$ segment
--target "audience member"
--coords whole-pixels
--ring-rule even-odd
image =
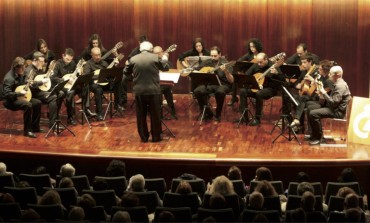
[[[125,163],[123,161],[115,159],[113,159],[109,164],[107,168],[106,169],[106,176],[111,177],[126,176],[126,170]]]
[[[119,204],[123,207],[135,207],[139,206],[140,201],[139,200],[138,196],[134,194],[135,193],[129,191],[125,191],[121,199],[121,204]]]
[[[346,210],[345,211],[345,217],[348,223],[349,222],[363,222],[362,219],[362,215],[363,213],[357,208],[350,208]]]
[[[240,169],[236,166],[231,166],[228,171],[228,178],[231,180],[242,180],[242,174]]]
[[[172,212],[168,211],[163,211],[158,215],[158,219],[157,217],[156,222],[174,222],[176,221],[175,217]]]
[[[140,192],[144,192],[145,190],[145,179],[143,175],[139,174],[132,176],[129,180],[129,185],[128,183],[127,191]]]
[[[62,165],[60,171],[60,175],[63,177],[73,177],[75,174],[75,168],[69,163],[65,163],[67,164]]]
[[[207,190],[208,188],[207,192],[210,194],[218,193],[224,196],[234,194],[236,194],[234,190],[232,182],[225,176],[223,175],[217,177],[213,180],[212,184],[209,184]]]
[[[269,168],[265,167],[261,167],[256,170],[256,175],[254,180],[257,181],[263,181],[261,180],[272,181],[273,179],[272,174]]]
[[[260,192],[256,191],[253,191],[249,196],[249,200],[248,207],[246,208],[253,210],[263,210],[264,198],[264,197]]]
[[[13,174],[12,172],[8,172],[7,170],[7,166],[4,162],[0,162],[0,176],[9,175],[13,175]]]
[[[21,220],[23,222],[35,222],[40,221],[41,217],[40,216],[34,209],[30,208],[30,209],[23,210],[21,213],[20,221]]]
[[[49,173],[46,168],[45,166],[40,166],[36,167],[34,170],[33,169],[31,173],[35,175],[48,174],[49,174]],[[56,180],[50,177],[50,182],[52,186],[52,187],[56,187]]]
[[[0,193],[0,203],[14,203],[15,201],[14,196],[13,198],[12,194],[8,193]]]
[[[63,177],[60,181],[58,186],[60,187],[58,188],[69,188],[74,187],[74,184],[71,178],[69,177]]]
[[[38,203],[40,205],[48,205],[57,204],[61,204],[61,199],[58,193],[59,192],[57,192],[53,190],[48,190],[39,198]]]
[[[310,178],[308,174],[305,172],[301,172],[303,171],[299,172],[298,171],[297,177],[297,181],[298,183],[305,182],[310,182]]]
[[[302,209],[304,208],[298,208],[296,209],[295,209],[286,213],[286,219],[289,219],[289,222],[306,222],[306,214],[304,210]]]
[[[131,218],[129,213],[125,211],[117,211],[113,216],[111,222],[127,222],[127,223],[131,222]]]
[[[268,218],[263,214],[261,213],[259,213],[255,215],[252,221],[253,222],[269,222]]]
[[[70,212],[69,210],[68,219],[70,221],[83,221],[85,217],[85,213],[82,207],[74,206],[76,207],[71,208]]]
[[[270,182],[266,180],[259,181],[254,191],[260,192],[264,197],[273,196],[277,196],[278,194],[273,186]]]
[[[227,205],[225,204],[227,204],[224,196],[218,193],[215,193],[211,195],[209,202],[209,208],[212,209],[223,209],[227,207]]]
[[[356,193],[352,188],[346,187],[341,187],[338,191],[336,195],[337,196],[343,198],[344,198],[349,194],[356,194]]]

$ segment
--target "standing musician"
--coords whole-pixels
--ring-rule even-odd
[[[33,59],[33,54],[37,51],[38,51],[45,55],[45,62],[43,70],[46,71],[48,68],[51,61],[55,60],[56,57],[54,52],[48,48],[48,46],[47,42],[43,39],[38,39],[36,43],[36,46],[35,50],[34,50],[25,56],[24,59],[31,62]]]
[[[96,109],[97,121],[102,121],[103,119],[102,110],[102,106],[103,90],[109,88],[109,84],[104,86],[98,85],[100,84],[95,84],[92,80],[88,87],[85,87],[82,93],[82,103],[89,104],[87,103],[89,95],[89,90],[94,91]],[[91,54],[92,58],[84,65],[84,74],[88,74],[100,69],[104,69],[108,67],[108,63],[101,59],[101,50],[98,46],[91,49]],[[115,109],[122,111],[124,110],[120,102],[121,93],[122,87],[120,81],[113,86],[114,95]],[[91,111],[86,106],[87,114],[91,116]],[[117,59],[113,63],[118,64]]]
[[[34,81],[32,85],[31,86],[32,97],[41,100],[41,102],[48,105],[49,127],[50,128],[52,127],[55,122],[57,118],[57,113],[62,101],[62,94],[60,98],[59,96],[60,101],[58,103],[57,100],[57,96],[55,95],[49,95],[50,92],[40,90],[38,87],[48,82],[47,78],[40,81]],[[45,63],[45,56],[41,52],[37,51],[33,54],[33,59],[32,64],[27,67],[25,71],[25,74],[26,78],[30,75],[31,71],[37,75],[39,75],[44,74],[43,69],[43,67]],[[64,128],[61,126],[59,126],[59,128]]]
[[[301,64],[302,57],[309,53],[311,54],[314,64],[318,64],[320,60],[318,56],[308,51],[308,48],[306,43],[299,43],[296,49],[296,53],[294,54],[290,57],[286,59],[285,63],[288,64],[292,64],[301,65],[302,63]]]
[[[263,104],[263,100],[266,100],[276,95],[281,85],[285,80],[284,76],[278,68],[282,62],[281,58],[274,66],[274,68],[270,68],[273,64],[273,62],[269,60],[267,54],[262,52],[257,55],[256,59],[256,63],[249,68],[245,74],[248,75],[253,75],[259,73],[267,72],[268,68],[269,70],[266,76],[263,84],[263,88],[257,91],[247,88],[240,88],[240,104],[239,109],[240,113],[243,113],[247,105],[247,97],[252,97],[256,99],[256,105],[255,118],[248,124],[251,126],[255,126],[260,124],[261,122],[260,120],[262,116]],[[244,113],[244,120],[247,124],[249,119],[248,113]]]
[[[166,100],[168,105],[171,110],[171,118],[177,120],[177,117],[174,102],[173,100],[172,85],[160,85],[162,94],[163,94]],[[160,59],[162,59],[165,55],[165,57],[169,58],[169,54],[168,53],[164,54],[163,48],[159,46],[155,46],[153,49],[153,53],[157,54]],[[172,66],[172,65],[169,60],[168,63],[163,67],[167,70],[171,68]]]
[[[255,38],[253,38],[249,40],[247,46],[248,50],[246,51],[249,51],[237,60],[238,61],[248,61],[255,62],[258,53],[259,53],[263,51],[263,47],[262,43],[259,39]],[[237,83],[234,82],[232,86],[232,97],[231,101],[229,101],[227,105],[230,106],[234,105],[233,104],[238,102],[239,100],[237,96]]]
[[[3,82],[3,90],[4,106],[9,109],[14,111],[19,110],[23,110],[24,112],[23,118],[24,124],[24,136],[32,138],[38,137],[33,132],[40,132],[41,101],[35,98],[31,98],[30,101],[25,100],[24,97],[30,89],[24,89],[18,92],[15,92],[15,89],[19,86],[27,84],[27,80],[24,74],[25,68],[25,60],[21,57],[16,57],[13,61],[11,66],[11,70],[5,75]]]
[[[218,46],[213,46],[210,50],[211,59],[204,61],[196,68],[200,70],[205,67],[210,67],[215,68],[219,67],[220,68],[213,71],[217,76],[220,81],[221,85],[200,85],[195,88],[194,94],[197,99],[200,108],[200,112],[201,112],[199,117],[201,117],[204,106],[206,106],[211,93],[214,93],[217,105],[216,109],[216,113],[213,121],[220,122],[221,118],[222,109],[224,102],[226,94],[230,91],[231,85],[234,81],[234,77],[232,75],[232,67],[224,66],[227,62],[226,58],[221,58],[221,50]],[[210,108],[207,106],[206,108],[205,119],[211,119],[214,115]]]
[[[329,76],[333,81],[334,85],[333,89],[329,95],[323,87],[319,85],[318,92],[320,93],[320,97],[324,102],[324,106],[321,108],[315,109],[311,111],[308,116],[308,121],[312,129],[312,133],[309,144],[312,145],[316,145],[320,144],[323,134],[321,123],[321,118],[342,118],[345,116],[347,107],[349,102],[351,98],[351,94],[349,88],[347,84],[343,79],[343,69],[339,66],[333,66],[330,70]]]
[[[56,63],[53,74],[51,77],[52,79],[53,85],[55,85],[63,81],[64,81],[63,76],[74,72],[76,68],[76,63],[77,62],[73,61],[74,53],[73,49],[69,48],[66,48],[64,54],[62,54],[62,59],[59,59]],[[66,98],[66,104],[68,119],[67,118],[67,123],[71,125],[75,125],[77,124],[75,120],[74,119],[74,114],[75,110],[74,105],[74,98],[75,94],[74,90],[70,90],[64,87],[63,91]],[[81,70],[77,72],[79,73],[83,72]]]
[[[152,142],[157,142],[161,141],[161,134],[162,130],[161,125],[161,92],[160,85],[159,70],[166,70],[168,59],[166,55],[163,55],[160,59],[157,54],[152,54],[153,46],[149,41],[145,41],[140,44],[140,49],[141,53],[131,58],[123,71],[126,76],[133,78],[133,91],[135,95],[136,105],[137,128],[142,142],[148,142],[149,134],[147,123],[147,114],[150,113]]]

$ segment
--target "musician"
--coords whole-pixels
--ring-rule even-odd
[[[211,67],[213,68],[220,67],[214,71],[220,81],[221,85],[202,85],[196,86],[195,91],[194,89],[194,94],[197,99],[201,112],[199,117],[201,117],[202,112],[204,107],[208,104],[209,95],[213,93],[215,94],[216,104],[217,102],[216,113],[213,121],[220,122],[221,118],[222,109],[224,102],[226,94],[230,91],[231,85],[234,81],[234,77],[232,75],[232,67],[226,67],[224,64],[228,63],[225,58],[221,58],[221,50],[218,46],[213,46],[210,50],[211,59],[204,61],[196,68],[200,70],[204,67]],[[211,119],[214,115],[210,108],[207,106],[206,108],[205,119]]]
[[[91,57],[91,52],[92,48],[96,47],[100,48],[102,56],[103,55],[108,51],[104,48],[101,37],[100,38],[99,34],[92,34],[89,39],[87,48],[86,46],[81,54],[76,58],[76,63],[82,58],[86,61],[90,60],[92,56]],[[111,52],[116,56],[117,56],[117,52],[115,51]]]
[[[56,63],[53,74],[52,74],[51,78],[53,85],[55,85],[63,81],[64,81],[63,76],[74,72],[76,68],[76,64],[74,60],[73,59],[74,55],[74,51],[70,48],[66,48],[64,54],[62,54],[62,59],[59,59]],[[67,115],[68,115],[67,123],[71,125],[75,125],[77,124],[75,120],[74,119],[75,107],[74,100],[75,92],[76,91],[65,88],[63,90],[66,100]],[[79,73],[83,72],[80,69]]]
[[[343,69],[339,66],[333,66],[330,70],[329,76],[333,81],[334,85],[333,89],[329,95],[323,87],[319,87],[320,97],[325,103],[322,108],[315,109],[310,112],[308,116],[308,121],[312,129],[312,133],[309,144],[312,145],[316,145],[320,144],[323,134],[321,123],[321,118],[342,118],[345,116],[348,103],[351,98],[351,94],[349,88],[347,84],[343,79]]]
[[[316,64],[318,64],[320,60],[318,56],[317,55],[312,53],[308,51],[308,47],[306,43],[299,43],[296,49],[296,53],[294,54],[285,61],[286,64],[292,64],[301,65],[301,58],[307,54],[310,53],[313,59],[313,63]]]
[[[171,118],[177,120],[177,117],[174,103],[173,99],[172,86],[170,85],[160,85],[161,91],[165,98],[169,107],[171,110]],[[160,59],[164,56],[168,58],[169,58],[169,54],[168,53],[164,54],[163,48],[159,46],[155,46],[153,49],[153,53],[157,54]],[[171,68],[172,66],[170,62],[168,61],[164,68],[167,70]]]
[[[34,50],[25,56],[24,59],[27,60],[32,61],[33,59],[33,55],[37,50],[45,55],[45,64],[44,71],[46,71],[48,69],[49,65],[52,60],[55,60],[56,57],[54,52],[48,48],[48,46],[47,42],[43,39],[38,39],[36,43],[36,47],[35,50]]]
[[[285,80],[284,75],[280,71],[278,67],[281,61],[279,59],[279,63],[275,65],[276,68],[269,71],[266,76],[263,84],[263,88],[255,92],[248,88],[240,88],[240,105],[239,107],[240,113],[243,113],[247,105],[247,97],[252,97],[256,99],[256,105],[255,118],[248,124],[251,126],[255,126],[260,124],[260,120],[262,116],[263,104],[263,100],[266,100],[276,95],[281,85]],[[262,53],[257,54],[256,63],[254,64],[246,71],[245,75],[253,75],[257,73],[263,73],[269,69],[273,64],[273,62],[269,60],[267,54],[262,52]],[[244,121],[246,122],[249,120],[248,113],[244,113]]]
[[[185,52],[180,55],[179,55],[178,59],[181,63],[184,68],[188,68],[190,65],[184,60],[188,57],[193,56],[210,56],[210,51],[209,51],[206,49],[203,41],[202,38],[198,37],[193,40],[193,45],[192,49]],[[201,58],[199,58],[199,65],[202,61]]]
[[[89,90],[94,91],[96,109],[97,121],[103,121],[102,106],[103,90],[108,90],[110,86],[108,85],[102,86],[104,85],[95,84],[92,80],[87,89],[85,88],[82,93],[82,103],[85,103],[85,105],[88,105]],[[88,74],[100,69],[104,69],[108,67],[108,63],[101,59],[101,50],[98,46],[91,49],[91,54],[92,58],[83,66],[84,74]],[[114,96],[114,105],[116,110],[124,111],[124,110],[120,101],[122,87],[120,82],[114,84],[113,88]],[[89,107],[86,107],[86,112],[90,113]],[[114,63],[118,64],[118,61],[115,60]]]
[[[262,43],[259,39],[255,38],[252,38],[248,41],[247,46],[247,53],[245,54],[236,61],[249,61],[253,62],[256,60],[257,54],[263,51],[263,47]],[[238,102],[239,100],[237,96],[237,83],[234,82],[232,86],[232,97],[231,101],[229,101],[227,105],[230,106],[234,105],[233,104]]]
[[[309,101],[314,101],[318,102],[318,97],[313,90],[312,95],[310,95],[309,88],[315,90],[317,81],[319,81],[324,84],[324,88],[332,88],[333,82],[328,80],[328,74],[331,67],[331,61],[327,60],[321,61],[318,69],[314,69],[313,58],[310,53],[305,55],[301,57],[302,65],[302,72],[300,78],[297,80],[296,89],[300,91],[300,94],[293,95],[298,103],[296,110],[295,115],[293,115],[294,120],[291,124],[292,127],[301,125],[301,120],[303,126],[304,117],[302,115],[306,106]]]
[[[149,111],[151,122],[151,128],[152,142],[158,142],[162,140],[160,135],[162,131],[161,126],[161,92],[160,85],[159,70],[166,70],[168,59],[166,55],[163,55],[161,60],[157,55],[152,53],[153,49],[153,45],[149,41],[145,41],[140,44],[140,49],[141,53],[130,58],[128,65],[126,65],[123,72],[129,78],[133,79],[133,91],[135,95],[136,105],[137,128],[142,142],[148,142],[149,134],[146,118]]]
[[[24,112],[23,118],[24,126],[24,136],[32,138],[37,138],[35,132],[40,132],[41,101],[32,97],[30,101],[17,99],[18,97],[26,95],[26,91],[15,92],[15,90],[18,86],[27,84],[27,80],[24,75],[25,67],[25,60],[21,57],[16,57],[13,61],[11,66],[11,70],[5,75],[3,82],[3,90],[4,106],[9,109],[14,111],[19,110],[23,110]]]
[[[39,87],[40,86],[48,82],[47,78],[40,81],[34,81],[32,85],[31,86],[32,97],[41,100],[41,102],[48,105],[49,127],[50,128],[52,127],[55,122],[57,118],[57,113],[62,101],[62,98],[63,94],[60,94],[59,101],[57,101],[57,96],[55,95],[49,95],[50,92],[40,90]],[[33,59],[32,64],[27,67],[25,71],[25,74],[26,78],[30,75],[31,69],[36,75],[40,75],[44,74],[43,68],[45,63],[45,56],[41,52],[37,51],[33,54]],[[58,126],[61,130],[64,126]]]

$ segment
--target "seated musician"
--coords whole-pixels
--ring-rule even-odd
[[[206,49],[203,41],[202,38],[198,37],[193,40],[193,45],[192,49],[185,52],[180,55],[179,55],[178,59],[181,64],[184,68],[189,68],[187,67],[192,66],[192,64],[188,64],[186,60],[187,57],[194,56],[210,56],[210,52]],[[199,60],[199,64],[202,62],[200,58]]]
[[[63,95],[63,94],[60,95],[58,103],[57,100],[57,96],[55,95],[49,95],[50,92],[38,89],[40,85],[41,86],[48,82],[50,78],[45,78],[38,81],[34,80],[32,85],[31,86],[32,97],[41,100],[41,102],[48,105],[49,127],[50,128],[52,127],[55,122],[57,118],[57,113],[62,101]],[[35,76],[44,74],[43,68],[45,63],[45,55],[38,51],[36,51],[33,55],[33,59],[32,64],[27,67],[25,71],[25,75],[27,79],[28,78],[31,72],[35,74]],[[58,127],[61,129],[64,127],[60,126]],[[51,72],[50,68],[47,72]]]
[[[317,55],[312,53],[308,51],[308,47],[306,43],[299,43],[296,49],[296,53],[294,54],[290,57],[286,59],[285,63],[288,64],[292,64],[301,65],[302,63],[302,57],[309,53],[310,54],[311,54],[313,61],[314,64],[318,64],[320,60],[318,56]]]
[[[32,62],[33,58],[33,54],[37,51],[41,52],[45,57],[45,63],[43,69],[45,71],[47,70],[51,61],[55,60],[56,57],[54,52],[48,48],[48,46],[47,42],[43,39],[38,39],[36,43],[36,48],[31,52],[24,56],[24,58],[26,61],[27,62],[29,61],[28,65],[29,64]]]
[[[173,100],[172,85],[160,85],[161,91],[165,98],[169,107],[171,110],[171,118],[173,119],[177,119],[177,117],[174,102]],[[169,57],[168,53],[164,54],[162,47],[158,46],[155,46],[153,49],[153,53],[158,54],[158,56],[161,60],[164,55],[168,58]],[[164,65],[169,67],[165,67],[166,70],[170,69],[172,66],[172,65],[169,61]]]
[[[263,83],[263,88],[259,89],[240,88],[240,103],[239,110],[242,115],[244,113],[244,120],[247,125],[249,120],[248,113],[244,111],[247,105],[247,97],[252,97],[256,99],[256,106],[255,117],[249,124],[251,126],[255,126],[260,124],[262,115],[263,105],[263,100],[266,100],[276,95],[279,89],[280,89],[281,83],[285,81],[284,76],[278,68],[282,63],[281,59],[275,64],[271,61],[269,59],[266,53],[259,53],[256,58],[256,63],[249,68],[245,74],[248,75],[253,75],[259,73],[263,73],[270,69],[267,74]],[[274,64],[274,69],[270,68]]]
[[[308,121],[312,129],[312,133],[311,135],[309,145],[316,145],[320,144],[323,136],[323,132],[321,122],[321,118],[342,118],[345,116],[347,107],[350,100],[351,96],[349,88],[347,84],[343,78],[343,69],[339,66],[334,66],[330,68],[329,78],[333,80],[334,87],[329,95],[323,87],[319,85],[318,90],[320,94],[320,98],[324,103],[323,107],[317,109],[311,110],[308,116]]]
[[[302,57],[302,67],[303,69],[301,77],[297,80],[296,89],[299,89],[299,94],[294,96],[297,101],[298,105],[296,109],[295,115],[293,115],[294,120],[291,124],[292,127],[295,126],[303,125],[304,116],[303,118],[302,115],[304,113],[304,109],[308,107],[308,105],[312,106],[316,105],[320,107],[318,99],[318,95],[315,93],[318,81],[322,82],[325,89],[333,89],[333,83],[329,78],[328,80],[328,75],[329,71],[332,66],[332,62],[328,60],[324,60],[320,62],[318,68],[316,69],[313,63],[313,59],[310,54],[306,54],[306,55]]]
[[[63,76],[74,72],[76,68],[76,63],[73,59],[74,55],[74,50],[70,48],[66,48],[61,60],[60,58],[56,63],[52,77],[51,75],[53,85],[55,85],[63,81],[64,81]],[[71,125],[76,125],[76,121],[74,119],[75,108],[74,107],[74,98],[75,94],[74,90],[71,90],[67,88],[64,88],[63,91],[66,97],[66,104],[68,119],[67,118],[67,123]],[[80,69],[79,74],[82,72]]]
[[[29,94],[30,89],[23,89],[19,91],[15,91],[17,87],[22,85],[26,85],[28,80],[24,77],[25,65],[25,60],[21,57],[16,57],[13,61],[11,66],[11,70],[5,75],[3,82],[3,91],[4,106],[9,109],[14,111],[19,110],[23,110],[24,112],[23,118],[24,126],[24,136],[34,138],[38,137],[33,132],[40,132],[40,121],[41,105],[41,101],[31,97],[29,101],[25,99],[25,95]]]
[[[89,90],[94,91],[96,109],[97,121],[103,121],[103,111],[102,106],[103,90],[110,88],[109,84],[102,86],[104,85],[95,84],[93,80],[92,80],[87,89],[85,88],[82,93],[82,103],[87,104],[86,102],[89,96]],[[88,74],[100,69],[104,69],[108,67],[108,63],[101,59],[101,50],[97,47],[93,47],[91,51],[92,58],[85,63],[83,70],[84,70],[84,74]],[[122,94],[121,92],[122,90],[121,82],[116,82],[113,87],[114,97],[114,105],[116,110],[124,111],[122,106],[120,98]],[[88,111],[87,115],[93,114],[88,107],[84,108]],[[115,59],[112,63],[118,64],[118,60]]]
[[[195,97],[196,97],[201,111],[200,118],[204,107],[206,105],[205,119],[211,119],[214,115],[211,109],[207,106],[210,93],[215,93],[216,104],[217,102],[216,113],[214,119],[217,123],[221,121],[221,117],[222,109],[226,95],[230,90],[232,82],[233,84],[234,78],[232,75],[232,68],[224,65],[228,62],[225,58],[221,58],[221,51],[219,47],[215,46],[210,49],[211,59],[202,62],[197,69],[200,69],[202,72],[202,68],[210,67],[215,68],[219,66],[219,69],[216,69],[214,72],[218,77],[220,81],[221,85],[200,85],[195,88],[194,93]]]

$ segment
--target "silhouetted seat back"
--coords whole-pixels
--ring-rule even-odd
[[[197,192],[200,197],[203,198],[203,196],[206,190],[205,182],[203,179],[199,178],[192,180],[185,180],[191,185],[192,189],[193,192]],[[178,178],[173,178],[171,184],[171,192],[174,193],[175,193],[177,187],[182,179]]]
[[[94,180],[104,180],[107,184],[108,189],[113,189],[118,197],[122,197],[123,193],[127,188],[127,180],[125,176],[112,177],[96,176],[95,175]]]
[[[333,182],[328,182],[326,186],[325,195],[325,203],[328,204],[329,202],[330,196],[336,196],[337,193],[339,189],[343,187],[347,187],[351,188],[360,196],[362,196],[359,184],[358,182],[347,182],[343,183]]]
[[[70,187],[72,188],[43,188],[46,190],[55,190],[59,195],[61,199],[62,203],[65,208],[70,209],[70,206],[74,206],[77,205],[77,192],[74,187]]]
[[[323,191],[321,182],[311,182],[313,183],[309,183],[313,186],[314,190],[314,195],[318,195],[322,196],[323,195]],[[297,194],[297,190],[299,183],[297,182],[290,182],[288,188],[288,195],[299,195]]]
[[[233,195],[228,195],[224,196],[224,197],[226,201],[227,208],[232,208],[235,215],[235,219],[239,219],[238,218],[243,210],[244,208],[244,206],[239,204],[241,203],[239,201],[239,196],[236,194],[231,194]],[[206,208],[210,208],[209,203],[211,196],[211,194],[207,194],[207,192],[204,196],[203,203],[203,207]]]
[[[84,209],[85,213],[85,219],[83,220],[87,220],[93,222],[105,222],[107,220],[107,216],[105,210],[103,206],[95,206],[95,207]]]
[[[263,207],[267,210],[275,210],[279,211],[280,214],[281,212],[281,207],[280,200],[279,196],[267,196],[269,197],[264,197],[264,202]]]
[[[328,206],[328,212],[335,211],[343,211],[344,207],[344,201],[345,199],[341,197],[335,196],[330,196]],[[361,196],[358,197],[359,203],[359,207],[364,210],[364,204],[363,197]]]
[[[278,194],[284,194],[284,189],[283,182],[281,181],[269,181],[275,189]],[[259,182],[260,181],[251,181],[250,186],[250,192],[248,193],[252,193],[255,189],[257,186]]]
[[[21,208],[22,209],[23,209],[27,208],[27,204],[37,204],[37,200],[38,201],[36,189],[33,187],[18,188],[16,187],[4,187],[3,189],[4,193],[11,193],[14,198],[16,202],[18,202]]]
[[[157,192],[155,191],[147,191],[145,192],[133,192],[139,199],[139,204],[140,206],[144,206],[146,207],[149,214],[155,212],[155,208],[159,206],[161,206],[161,201]]]
[[[148,212],[145,206],[129,207],[114,206],[112,209],[111,216],[115,216],[113,215],[118,211],[127,211],[130,215],[131,221],[134,222],[149,222],[148,216]]]
[[[242,198],[246,196],[247,192],[245,186],[245,182],[244,184],[243,180],[232,180],[231,182],[233,183],[234,191]]]
[[[259,214],[261,214],[265,215],[269,222],[280,222],[280,215],[279,211],[275,210],[256,210],[246,209],[242,212],[241,217],[241,222],[253,222],[254,217]]]
[[[97,207],[98,206],[103,206],[105,210],[109,215],[111,211],[111,208],[117,204],[116,198],[114,190],[103,190],[99,191],[89,190],[83,190],[82,193],[85,194],[89,194],[95,199]]]
[[[17,203],[0,203],[0,218],[5,222],[7,222],[13,219],[19,219],[21,216],[21,209],[19,204]]]
[[[45,191],[43,188],[46,187],[52,187],[49,174],[20,174],[19,176],[19,180],[22,181],[26,181],[30,184],[29,185],[36,188],[36,191],[39,196],[43,195]]]
[[[156,191],[161,199],[163,199],[164,194],[167,190],[167,186],[164,178],[146,178],[145,181],[145,187],[147,191]]]
[[[0,192],[2,188],[6,186],[9,187],[13,187],[15,186],[15,182],[13,176],[14,175],[1,175],[0,178]]]
[[[190,208],[191,207],[180,207],[176,208],[164,207],[157,207],[155,211],[154,222],[158,222],[158,218],[159,214],[163,211],[168,211],[172,213],[175,217],[175,222],[192,222],[192,212]]]
[[[190,207],[193,215],[194,214],[197,212],[197,211],[200,205],[198,194],[195,192],[193,192],[189,194],[184,195],[175,193],[167,192],[164,194],[163,203],[163,207],[169,207],[173,208],[182,207]]]
[[[216,222],[233,222],[237,221],[235,220],[233,211],[231,208],[221,209],[211,209],[199,208],[198,211],[197,218],[197,222],[203,222],[204,219],[210,216],[212,216],[214,219],[215,217]]]
[[[294,195],[288,195],[286,207],[286,210],[293,210],[301,207],[301,200],[302,196]],[[323,211],[322,201],[322,197],[319,195],[315,195],[315,199],[316,201],[315,206],[315,210],[318,211]]]
[[[41,219],[45,219],[47,221],[54,221],[58,219],[65,219],[65,214],[63,210],[61,205],[57,204],[49,205],[47,205],[29,204],[28,206],[33,209],[40,215]]]

